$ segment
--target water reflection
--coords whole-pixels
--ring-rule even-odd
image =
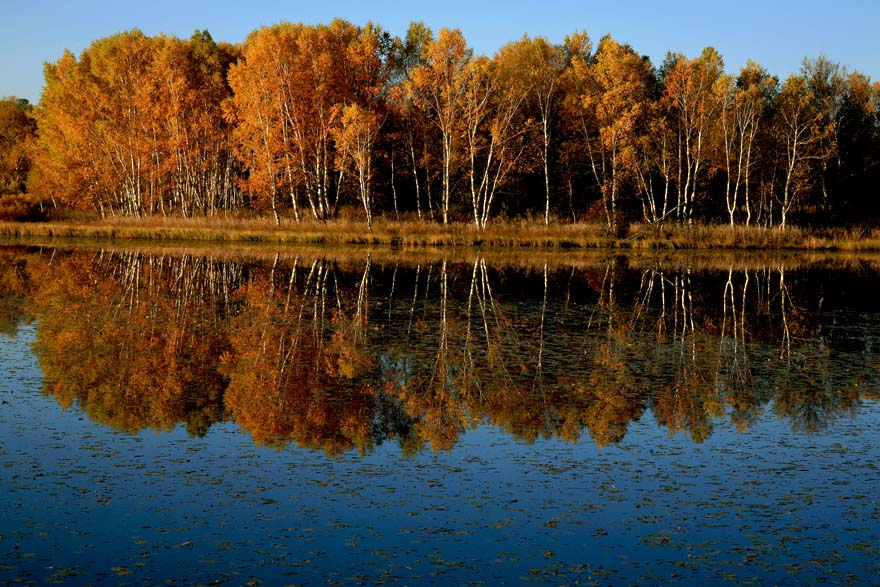
[[[214,423],[232,419],[259,443],[279,447],[292,443],[336,454],[354,449],[366,454],[383,442],[397,442],[404,453],[452,448],[464,432],[486,421],[527,442],[545,436],[576,440],[587,434],[600,446],[622,441],[631,423],[648,416],[671,433],[687,433],[696,443],[707,439],[721,420],[730,420],[743,433],[769,411],[798,432],[815,433],[840,416],[852,414],[863,400],[877,400],[877,336],[880,319],[869,294],[878,286],[878,270],[863,262],[804,263],[788,260],[642,258],[536,259],[522,263],[494,262],[485,257],[405,260],[377,253],[341,256],[296,254],[249,260],[137,251],[63,252],[6,248],[0,256],[0,328],[8,334],[23,319],[38,320],[36,350],[45,378],[45,390],[65,408],[76,402],[94,421],[127,431],[185,425],[191,434],[201,435]]]
[[[231,312],[232,294],[242,284],[242,265],[187,256],[171,257],[125,252],[90,255],[52,255],[46,263],[37,264],[34,282],[40,285],[30,304],[39,322],[36,350],[45,376],[45,388],[65,409],[75,401],[94,420],[129,432],[148,427],[168,431],[181,421],[192,434],[201,434],[213,423],[224,419],[223,396],[226,384],[217,359],[229,344],[225,325]]]

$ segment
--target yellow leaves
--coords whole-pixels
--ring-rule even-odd
[[[423,65],[416,67],[410,75],[411,82],[410,86],[411,98],[417,106],[429,115],[442,131],[449,129],[456,120],[462,107],[461,97],[464,91],[464,73],[472,55],[461,32],[443,28],[438,33],[437,38],[425,45],[422,52]]]
[[[380,127],[378,116],[373,112],[357,104],[350,104],[341,109],[341,124],[334,126],[333,134],[336,142],[339,158],[344,163],[344,159],[351,158],[358,169],[363,169],[368,165],[372,150],[372,146]]]
[[[564,42],[565,52],[568,60],[574,63],[587,63],[592,49],[592,42],[585,31],[576,30],[572,34],[565,37]]]
[[[621,45],[607,35],[601,40],[594,58],[590,61],[575,54],[566,76],[567,96],[565,107],[575,126],[573,130],[585,144],[591,172],[601,191],[607,220],[610,228],[616,221],[616,204],[620,188],[635,179],[637,164],[636,158],[640,127],[649,110],[648,83],[651,75],[649,63],[627,46]]]
[[[862,113],[867,114],[875,112],[877,107],[880,87],[877,82],[871,83],[870,78],[859,72],[853,72],[848,76],[846,84],[847,90],[847,97],[850,104],[859,109]]]
[[[194,207],[209,208],[215,204],[205,201],[204,187],[226,171],[226,129],[221,116],[220,102],[226,97],[225,68],[231,58],[204,36],[199,37],[199,51],[191,51],[193,43],[163,36],[147,37],[137,30],[97,40],[76,61],[70,53],[46,68],[46,86],[38,114],[41,132],[38,154],[42,192],[57,193],[71,206],[141,215],[171,209],[188,215]],[[226,179],[223,196],[232,186]],[[180,192],[186,191],[187,201],[183,203]]]
[[[634,132],[637,118],[644,112],[647,100],[648,64],[630,49],[619,44],[609,37],[605,37],[600,44],[593,64],[583,73],[585,89],[581,95],[582,104],[588,114],[594,118],[607,146],[614,144],[621,138],[630,136]]]
[[[36,135],[36,124],[31,114],[31,108],[26,100],[20,100],[11,97],[0,100],[0,194],[16,194],[23,191],[32,160],[33,141]]]
[[[364,108],[374,103],[383,86],[378,30],[370,24],[362,30],[338,18],[329,25],[310,26],[287,23],[262,28],[249,36],[242,50],[242,59],[231,68],[229,81],[234,93],[228,111],[236,124],[235,136],[239,158],[248,166],[248,189],[275,211],[277,193],[304,191],[313,207],[319,206],[325,218],[330,213],[327,193],[331,178],[334,141],[344,137],[345,129],[341,129],[343,108],[354,103]],[[346,153],[337,153],[337,166],[341,167],[346,158]]]
[[[698,58],[689,59],[682,55],[677,55],[671,68],[664,77],[664,95],[662,100],[668,107],[678,112],[688,129],[702,125],[715,107],[716,102],[712,98],[717,81],[723,74],[723,61],[718,53],[711,47],[706,47]]]

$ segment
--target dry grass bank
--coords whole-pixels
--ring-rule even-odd
[[[121,238],[62,238],[36,235],[34,230],[31,235],[18,238],[0,238],[0,244],[39,249],[50,255],[75,251],[140,253],[155,256],[192,256],[229,261],[268,263],[309,263],[316,260],[327,260],[358,271],[370,257],[374,266],[408,266],[444,262],[452,264],[471,264],[483,260],[496,269],[508,267],[538,271],[545,270],[607,268],[621,263],[630,268],[664,271],[684,269],[703,271],[724,270],[794,269],[806,266],[877,271],[880,266],[880,250],[864,250],[771,248],[697,248],[649,247],[646,240],[635,240],[633,248],[605,248],[598,246],[578,248],[519,246],[390,246],[386,243],[372,244],[320,244],[302,242],[259,240],[162,240],[157,238],[136,240]]]
[[[383,245],[402,247],[575,247],[582,248],[613,247],[616,243],[601,226],[588,224],[571,225],[561,224],[547,226],[528,223],[498,223],[481,232],[469,224],[452,224],[448,225],[411,221],[377,223],[370,232],[363,223],[340,220],[324,222],[308,221],[297,223],[287,220],[278,225],[267,219],[243,219],[212,217],[192,219],[175,218],[125,219],[79,222],[21,223],[8,222],[0,223],[0,235],[8,237],[26,237],[233,242],[290,244]]]
[[[644,226],[634,227],[630,238],[635,240],[634,247],[682,249],[769,250],[834,251],[862,252],[867,251],[880,251],[880,229],[844,228],[810,229],[791,226],[782,231],[779,227],[767,228],[754,226],[702,225],[684,226],[670,225],[662,227]]]
[[[369,232],[363,223],[342,220],[325,222],[301,222],[283,221],[278,227],[269,219],[241,219],[218,216],[192,219],[174,218],[124,219],[35,223],[0,222],[0,236],[11,238],[41,238],[289,244],[302,245],[371,245],[401,248],[445,247],[537,248],[560,249],[634,249],[741,250],[880,251],[880,230],[843,228],[814,230],[792,227],[786,229],[713,225],[680,226],[676,225],[655,226],[632,224],[623,237],[611,234],[603,225],[586,223],[545,225],[535,222],[517,221],[496,222],[482,232],[469,224],[445,225],[413,221],[381,221]]]

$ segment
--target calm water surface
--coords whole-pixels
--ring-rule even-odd
[[[880,584],[880,378],[880,307],[876,302],[880,264],[870,260],[707,258],[419,258],[376,253],[255,255],[93,250],[74,252],[8,246],[0,254],[0,583],[89,585],[212,584],[554,584]]]

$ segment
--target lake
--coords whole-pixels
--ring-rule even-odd
[[[880,257],[544,253],[457,251],[202,249],[84,245],[73,247],[6,245],[0,256],[0,583],[28,585],[281,585],[491,585],[533,582],[555,585],[690,584],[735,585],[880,584]]]

